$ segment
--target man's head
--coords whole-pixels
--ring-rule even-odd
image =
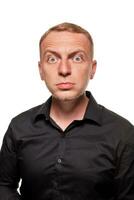
[[[40,39],[40,55],[39,68],[41,79],[44,80],[48,88],[54,97],[61,100],[70,100],[74,99],[78,97],[84,93],[88,83],[90,79],[92,79],[95,73],[96,69],[96,61],[93,60],[93,41],[91,35],[84,29],[74,24],[70,23],[63,23],[49,29]]]
[[[53,31],[59,32],[68,31],[66,32],[76,33],[80,33],[85,35],[89,41],[90,45],[90,54],[93,59],[94,49],[94,47],[93,40],[89,32],[83,28],[75,24],[64,22],[66,23],[62,23],[52,27],[47,31],[44,33],[40,39],[39,43],[40,53],[40,57],[41,55],[41,45],[43,41],[47,36],[47,35]]]

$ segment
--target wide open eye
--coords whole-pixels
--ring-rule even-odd
[[[76,62],[82,62],[82,60],[83,60],[81,55],[76,55],[73,57],[73,61]]]
[[[58,60],[56,56],[52,55],[53,56],[49,56],[47,60],[48,63],[53,64],[57,62]]]

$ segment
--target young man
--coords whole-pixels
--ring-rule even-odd
[[[25,200],[98,200],[134,200],[134,127],[130,122],[102,106],[97,103],[90,92],[85,90],[90,79],[93,79],[96,69],[96,62],[93,58],[93,42],[89,33],[79,26],[69,23],[63,23],[48,30],[42,37],[40,41],[40,53],[39,70],[41,78],[45,83],[52,95],[45,103],[20,114],[12,120],[4,137],[3,143],[0,156],[0,200],[14,200],[18,199]],[[17,189],[20,178],[22,179],[22,184],[20,190],[20,194],[17,193]]]

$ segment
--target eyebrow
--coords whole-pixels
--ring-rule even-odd
[[[85,51],[81,49],[78,49],[70,53],[69,54],[68,58],[72,57],[73,56],[78,53],[83,53],[86,57],[86,55]],[[43,56],[44,57],[47,53],[51,53],[57,56],[57,57],[61,57],[60,54],[53,50],[48,49],[44,51]]]
[[[49,50],[44,51],[43,56],[44,57],[47,53],[51,53],[57,56],[58,57],[60,57],[60,54],[55,51],[51,50],[47,49]]]

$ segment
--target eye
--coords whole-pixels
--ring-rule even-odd
[[[73,57],[73,61],[76,62],[82,62],[82,56],[80,55],[76,55]]]
[[[49,56],[47,60],[48,63],[53,64],[57,62],[57,58],[56,57],[52,55],[53,56]]]

